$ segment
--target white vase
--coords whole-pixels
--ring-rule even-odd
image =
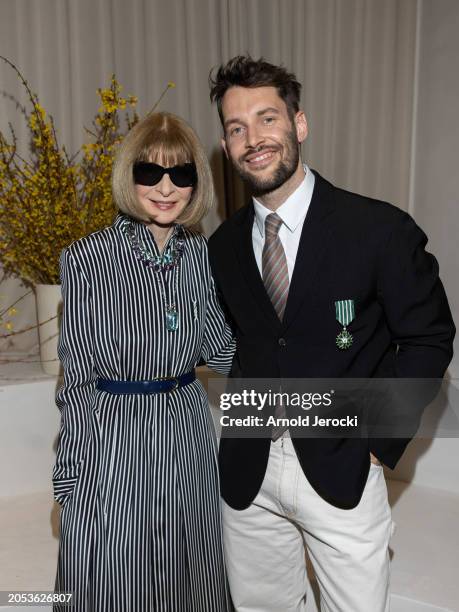
[[[45,373],[51,375],[58,375],[61,371],[61,367],[57,352],[60,319],[62,306],[61,288],[60,285],[53,285],[37,284],[35,288],[37,311],[37,317],[40,351],[40,356],[42,368]]]

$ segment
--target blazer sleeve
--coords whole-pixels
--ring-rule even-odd
[[[61,414],[61,421],[56,459],[53,471],[53,483],[55,500],[62,504],[74,490],[86,452],[89,428],[90,408],[95,389],[96,378],[93,360],[93,343],[91,289],[90,284],[75,260],[70,250],[66,249],[61,255],[60,264],[63,306],[58,352],[64,371],[64,381],[57,393],[56,402]]]
[[[397,384],[397,380],[392,387],[393,395],[386,398],[385,405],[380,407],[378,416],[372,426],[373,432],[394,431],[392,438],[375,437],[369,441],[370,451],[389,467],[394,468],[410,439],[417,431],[423,410],[437,393],[443,376],[453,355],[453,343],[455,329],[447,299],[439,274],[438,264],[434,256],[425,250],[427,237],[408,214],[403,213],[380,254],[378,278],[378,296],[384,312],[393,343],[397,345],[395,361],[395,378],[400,379],[425,379],[415,384]],[[397,421],[400,417],[405,420],[404,427],[409,437],[403,438],[396,433],[400,430]]]

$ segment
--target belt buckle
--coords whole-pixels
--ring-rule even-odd
[[[154,380],[161,381],[174,381],[175,385],[172,389],[162,390],[159,392],[164,393],[175,391],[179,386],[179,378],[177,377],[161,377]]]

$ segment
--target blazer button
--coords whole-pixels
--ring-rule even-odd
[[[285,347],[287,343],[285,339],[281,337],[282,338],[279,338],[278,342],[279,346],[284,347]]]

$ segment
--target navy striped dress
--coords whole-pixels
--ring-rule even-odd
[[[62,416],[53,481],[56,500],[62,505],[56,590],[74,593],[76,611],[90,612],[216,612],[228,610],[221,532],[218,476],[215,435],[205,392],[199,380],[170,393],[146,395],[115,395],[96,390],[96,377],[115,380],[143,380],[180,375],[192,370],[202,358],[212,368],[225,373],[229,370],[235,345],[217,300],[208,260],[206,240],[200,235],[183,228],[184,248],[180,262],[176,301],[181,323],[176,331],[167,331],[159,275],[137,258],[123,229],[129,218],[120,214],[111,227],[76,241],[61,256],[61,276],[64,305],[58,353],[64,368],[64,382],[56,397]],[[135,222],[135,235],[158,254],[153,236],[145,225]],[[171,291],[173,272],[166,271],[166,290]]]

